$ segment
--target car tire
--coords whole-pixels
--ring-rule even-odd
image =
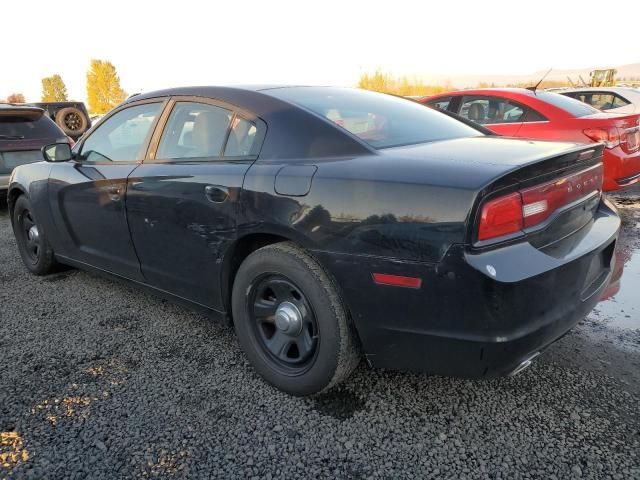
[[[62,109],[55,114],[55,122],[63,131],[66,135],[76,138],[80,136],[87,130],[88,124],[88,119],[82,111],[74,107],[67,107]]]
[[[25,265],[30,272],[36,275],[46,275],[55,271],[58,265],[54,257],[53,251],[43,231],[38,225],[29,200],[24,194],[16,200],[13,212],[13,228],[20,254]]]
[[[361,356],[357,335],[334,283],[329,276],[315,260],[303,250],[289,241],[260,248],[247,257],[236,274],[232,292],[232,307],[234,326],[241,346],[253,367],[267,382],[287,393],[298,396],[310,395],[325,391],[347,378],[359,363]]]

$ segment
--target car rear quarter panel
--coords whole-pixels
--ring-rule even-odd
[[[305,195],[279,195],[275,189],[275,180],[278,175],[278,186],[283,184],[280,173],[284,165],[277,162],[256,162],[246,175],[243,192],[243,217],[239,227],[248,231],[257,230],[289,237],[311,250],[366,256],[375,256],[434,263],[441,259],[452,244],[464,241],[466,221],[476,193],[467,189],[432,184],[423,176],[431,173],[426,169],[416,170],[415,161],[398,159],[396,163],[379,155],[371,155],[366,157],[317,159],[313,163],[316,168],[309,193]],[[309,161],[287,162],[288,173],[297,166],[309,166]]]

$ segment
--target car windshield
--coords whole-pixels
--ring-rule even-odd
[[[600,111],[589,105],[580,101],[557,93],[537,91],[535,94],[536,98],[553,105],[567,112],[576,117],[581,117],[600,113]]]
[[[34,120],[33,117],[17,114],[5,114],[0,116],[0,139],[9,137],[19,139],[55,138],[65,136],[50,119],[44,116]]]
[[[326,118],[359,138],[374,148],[382,148],[431,142],[438,140],[485,135],[479,131],[446,115],[413,101],[389,95],[356,89],[321,87],[292,87],[268,90],[268,94],[298,105]]]

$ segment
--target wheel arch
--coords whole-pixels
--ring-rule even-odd
[[[272,244],[289,242],[300,248],[320,265],[334,285],[343,303],[345,309],[355,329],[349,303],[336,277],[328,266],[312,252],[312,246],[307,239],[294,232],[284,232],[279,230],[264,231],[247,233],[236,240],[230,248],[224,258],[221,279],[221,292],[228,321],[232,323],[231,297],[236,274],[243,261],[252,253],[259,249]]]
[[[27,191],[20,186],[16,185],[9,188],[7,195],[7,206],[11,220],[13,221],[13,213],[15,204],[18,198],[23,195],[27,195]]]

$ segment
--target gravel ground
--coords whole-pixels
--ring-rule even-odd
[[[345,385],[317,398],[295,399],[266,386],[245,361],[231,329],[204,316],[102,278],[72,269],[43,279],[28,275],[21,264],[5,210],[0,215],[0,478],[254,478],[549,478],[640,478],[639,388],[640,344],[637,330],[608,330],[607,321],[594,314],[556,344],[534,366],[515,378],[473,381],[373,370],[362,365]],[[603,341],[607,335],[620,341]]]

